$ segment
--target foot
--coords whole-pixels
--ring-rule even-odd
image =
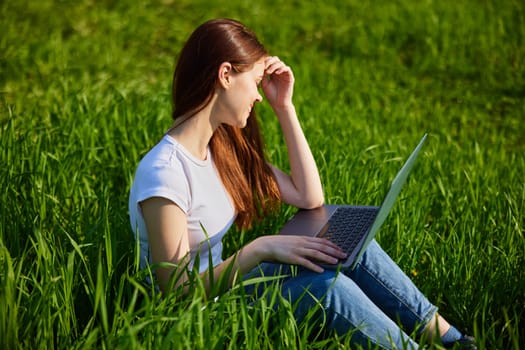
[[[461,338],[456,341],[453,342],[448,344],[444,344],[445,348],[453,348],[457,346],[459,349],[472,350],[477,350],[477,348],[475,344],[475,338],[471,336],[467,335],[463,335]]]

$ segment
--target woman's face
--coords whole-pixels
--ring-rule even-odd
[[[220,122],[233,126],[242,127],[246,126],[247,120],[256,102],[261,102],[263,98],[258,89],[264,76],[265,66],[265,61],[263,57],[262,59],[256,62],[251,69],[243,72],[232,72],[229,77],[229,86],[220,95],[221,114],[223,114]]]

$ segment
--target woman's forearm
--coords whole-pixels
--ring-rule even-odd
[[[220,281],[222,287],[230,287],[237,282],[239,278],[253,270],[256,266],[262,262],[274,262],[302,266],[316,272],[322,272],[323,268],[318,263],[334,264],[341,259],[346,258],[346,254],[337,246],[333,243],[325,239],[316,237],[300,236],[269,235],[265,236],[260,236],[243,247],[239,251],[211,270],[204,272],[201,276],[208,294],[214,293],[212,281]],[[209,274],[213,272],[213,277]],[[189,292],[188,287],[185,291]]]
[[[212,268],[205,271],[200,274],[204,286],[207,294],[210,295],[214,292],[214,286],[219,283],[223,287],[230,288],[236,281],[238,277],[249,272],[257,266],[261,262],[268,259],[267,245],[264,243],[264,239],[259,238],[247,244],[234,254]],[[191,284],[188,274],[184,273],[180,274],[177,269],[173,269],[170,273],[179,273],[181,277],[175,282],[174,287],[183,286],[183,293],[187,294],[191,292]],[[162,291],[166,289],[167,283],[161,284]],[[226,285],[223,284],[227,281]]]
[[[288,152],[291,172],[291,181],[297,193],[298,199],[301,202],[296,204],[304,208],[314,208],[320,206],[324,201],[324,196],[321,181],[316,163],[303,131],[296,113],[295,107],[292,104],[284,108],[274,110],[280,122]]]

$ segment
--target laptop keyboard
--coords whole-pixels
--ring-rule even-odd
[[[333,242],[347,252],[352,252],[361,239],[367,232],[371,226],[376,216],[378,209],[374,207],[339,207],[336,210],[328,221],[328,228],[323,237]]]

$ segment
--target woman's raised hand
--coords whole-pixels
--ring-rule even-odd
[[[261,236],[251,243],[258,245],[257,251],[260,252],[262,261],[270,261],[303,266],[313,271],[321,273],[325,270],[318,263],[333,264],[337,264],[340,259],[345,259],[347,255],[336,245],[328,240],[322,238],[302,236],[274,235],[269,236]]]
[[[293,73],[290,67],[286,65],[276,56],[271,56],[266,58],[265,63],[265,73],[266,77],[261,82],[263,91],[266,98],[274,110],[289,107],[292,103],[294,79]]]

